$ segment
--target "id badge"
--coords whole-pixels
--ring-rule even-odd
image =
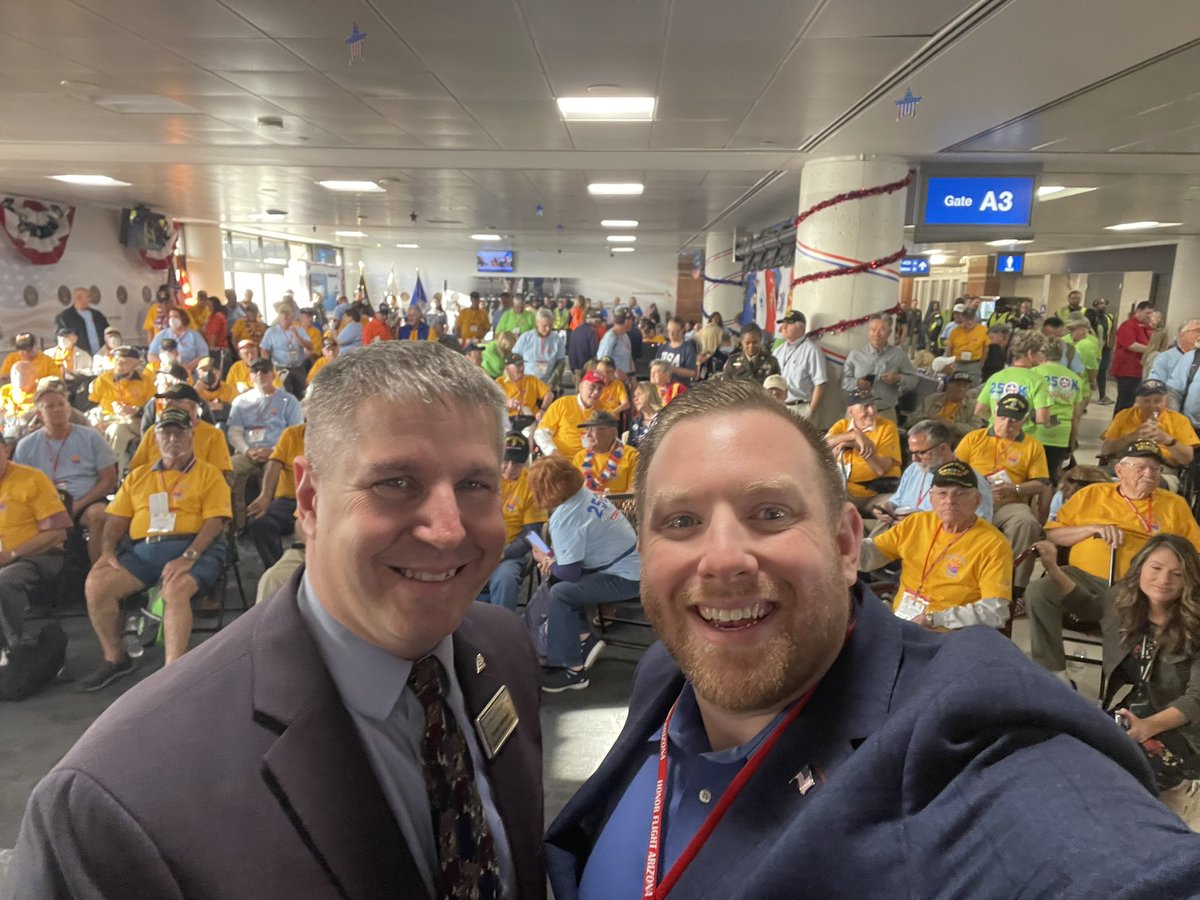
[[[910,591],[905,591],[902,595],[900,604],[894,612],[897,617],[910,621],[926,612],[930,602],[920,595]]]
[[[1013,484],[1012,479],[1006,469],[1000,469],[986,476],[987,480],[994,485]]]
[[[249,428],[247,431],[248,442],[252,445],[265,443],[266,437],[266,427],[258,427],[256,428]]]
[[[176,514],[169,509],[168,495],[164,492],[158,492],[150,495],[149,500],[150,522],[148,528],[148,533],[155,534],[163,534],[172,533],[175,528]]]

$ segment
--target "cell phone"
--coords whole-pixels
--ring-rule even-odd
[[[552,554],[551,549],[536,532],[531,532],[526,535],[526,540],[535,548],[548,555]]]
[[[1018,555],[1013,561],[1014,567],[1019,565],[1028,559],[1037,552],[1035,545],[1030,547]]]
[[[906,506],[898,506],[893,511],[893,515],[900,517],[909,515],[915,511],[914,507]]]

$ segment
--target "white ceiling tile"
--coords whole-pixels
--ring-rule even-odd
[[[176,37],[183,34],[200,38],[238,38],[259,36],[258,30],[216,0],[188,0],[186,7],[180,7],[176,15],[164,14],[164,6],[161,0],[74,0],[79,4],[135,33],[157,39]]]
[[[839,38],[864,36],[927,35],[933,34],[958,15],[973,5],[972,0],[926,0],[920,3],[902,6],[880,3],[875,0],[839,0],[823,6],[807,36],[818,38]]]
[[[267,71],[271,72],[304,71],[310,69],[309,65],[275,40],[266,37],[246,38],[208,38],[188,36],[162,40],[162,46],[209,71]]]
[[[339,98],[349,96],[344,88],[317,72],[222,72],[217,73],[223,78],[251,93],[265,97],[286,98],[327,97]]]

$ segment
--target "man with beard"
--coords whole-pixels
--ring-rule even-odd
[[[1135,890],[1148,897],[1186,892],[1200,868],[1200,841],[1150,795],[1151,773],[1140,752],[1103,713],[1080,702],[993,629],[974,628],[947,637],[900,620],[855,579],[863,525],[841,489],[836,467],[818,432],[752,385],[721,380],[707,383],[667,406],[646,441],[637,479],[643,604],[663,643],[650,648],[638,669],[626,725],[611,753],[549,829],[547,858],[554,895],[561,900],[639,896],[771,898],[779,897],[1109,895],[1130,890],[1129,857],[1139,859]]]

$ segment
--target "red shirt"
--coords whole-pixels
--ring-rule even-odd
[[[381,318],[376,316],[363,323],[362,342],[364,346],[376,341],[385,340],[390,340],[392,335],[387,325]]]
[[[210,348],[228,348],[227,339],[228,335],[227,320],[223,313],[218,312],[212,314],[205,323],[204,337],[207,344]]]
[[[1110,371],[1114,376],[1142,378],[1143,364],[1143,351],[1133,351],[1128,348],[1133,343],[1147,344],[1152,332],[1151,327],[1138,321],[1135,317],[1130,317],[1119,326],[1116,332],[1115,346],[1112,356]]]
[[[674,382],[664,387],[659,387],[659,393],[664,405],[668,404],[672,400],[676,398],[687,390],[686,386],[681,383]]]

